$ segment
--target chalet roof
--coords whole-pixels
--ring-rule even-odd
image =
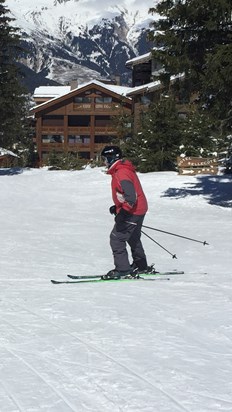
[[[34,96],[35,98],[48,97],[53,98],[61,96],[67,93],[71,90],[71,86],[70,85],[68,86],[40,86],[36,88],[34,92]]]
[[[1,146],[0,148],[0,157],[6,156],[19,157],[11,151],[3,148]]]
[[[129,97],[135,95],[152,92],[152,91],[160,89],[162,86],[161,82],[159,81],[156,81],[152,82],[142,85],[132,88],[132,89],[128,94]]]
[[[151,60],[152,54],[152,52],[148,52],[148,53],[138,56],[130,60],[126,61],[125,65],[128,66],[132,66],[136,65],[140,63],[145,63]]]
[[[134,58],[127,61],[126,61],[125,65],[128,66],[132,66],[132,67],[141,63],[145,63],[150,61],[151,59],[152,61],[152,52],[156,50],[160,50],[163,48],[161,47],[154,46],[151,50],[151,51],[142,55],[140,55]],[[162,32],[156,31],[156,33],[160,33]]]
[[[163,87],[161,82],[158,80],[149,83],[132,88],[130,92],[129,91],[127,95],[128,97],[132,97],[135,95],[137,95],[151,92],[155,90],[161,89]],[[184,73],[179,73],[181,74],[171,76],[170,80],[172,84],[173,83],[178,79],[180,80],[184,78]]]
[[[64,93],[52,98],[51,99],[36,106],[35,106],[30,110],[31,112],[36,111],[40,109],[44,109],[45,107],[49,106],[57,101],[65,99],[70,97],[74,95],[77,91],[81,91],[81,89],[87,88],[90,86],[98,86],[110,92],[127,98],[127,99],[131,99],[127,96],[128,92],[132,90],[132,88],[131,87],[127,87],[103,83],[97,80],[93,80],[83,84],[79,85],[78,87],[71,90],[70,91],[70,86],[42,86],[36,89],[37,93],[41,91],[42,93],[46,92],[46,88],[48,88],[47,93],[52,92],[60,93],[64,92]],[[68,87],[68,92],[66,88],[66,92],[62,87]],[[41,97],[43,96],[44,98],[44,94],[42,94]],[[38,94],[36,94],[36,97],[38,97]]]

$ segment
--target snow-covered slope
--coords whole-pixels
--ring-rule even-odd
[[[168,281],[164,280],[72,285],[51,285],[50,278],[64,280],[67,274],[100,274],[112,268],[113,261],[109,243],[109,235],[114,220],[107,210],[112,203],[110,191],[110,177],[98,169],[87,168],[82,171],[70,171],[24,170],[23,173],[4,175],[4,170],[0,171],[0,189],[1,197],[0,220],[1,239],[0,272],[0,412],[232,412],[232,325],[232,281],[231,229],[232,213],[231,176],[179,176],[172,171],[139,175],[148,199],[149,211],[143,224],[208,242],[208,246],[145,229],[143,230],[178,257],[174,260],[162,249],[143,235],[142,240],[150,263],[155,262],[157,270],[175,269],[186,270],[184,275],[174,276]]]
[[[22,30],[25,48],[29,49],[31,54],[23,63],[31,69],[38,73],[44,70],[48,78],[64,84],[73,79],[79,79],[81,83],[100,76],[105,77],[120,74],[124,83],[128,83],[130,74],[125,67],[125,61],[139,54],[143,54],[150,49],[150,45],[147,41],[147,31],[155,16],[150,15],[147,10],[154,5],[147,1],[143,2],[128,0],[111,1],[83,0],[39,0],[35,3],[28,0],[7,0],[6,4],[15,19],[15,24]]]

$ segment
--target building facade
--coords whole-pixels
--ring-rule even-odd
[[[150,105],[156,103],[166,96],[165,88],[161,81],[156,79],[163,70],[161,67],[155,60],[151,52],[137,57],[126,62],[127,67],[132,70],[132,89],[127,93],[127,97],[131,97],[133,102],[132,107],[132,113],[134,121],[134,132],[138,131],[140,126],[142,113],[148,110]],[[180,96],[176,95],[175,99],[176,103],[176,106],[179,116],[186,116],[189,110],[189,100],[187,101]],[[174,85],[173,84],[184,79],[184,74],[179,74],[181,75],[171,77],[170,82],[170,91]],[[192,96],[193,101],[196,96]]]
[[[121,116],[122,112],[128,115],[131,113],[132,101],[127,95],[129,88],[110,84],[105,84],[98,81],[93,81],[69,91],[64,86],[51,88],[47,89],[48,93],[39,93],[38,89],[34,96],[36,102],[40,104],[31,109],[31,113],[35,118],[35,134],[34,139],[37,148],[39,159],[39,165],[45,164],[47,158],[51,152],[60,152],[73,153],[79,157],[87,160],[96,158],[104,146],[117,137],[117,116]]]
[[[132,113],[134,121],[134,132],[137,132],[139,130],[141,114],[146,111],[149,107],[151,103],[154,103],[160,100],[160,97],[163,90],[163,87],[160,81],[155,81],[155,76],[159,74],[160,66],[156,64],[151,51],[151,52],[139,56],[127,61],[126,65],[132,72],[132,89],[128,93],[128,97],[132,97]]]

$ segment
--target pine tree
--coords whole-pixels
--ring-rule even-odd
[[[30,127],[27,115],[29,102],[26,92],[20,82],[20,73],[16,64],[17,60],[22,52],[20,45],[20,38],[18,34],[18,29],[11,26],[11,22],[15,19],[9,18],[9,11],[5,6],[5,0],[0,0],[0,146],[10,149],[17,147],[21,149],[28,145]]]
[[[184,90],[187,99],[194,93],[198,93],[198,109],[201,115],[206,114],[208,119],[211,117],[212,128],[217,128],[218,141],[225,141],[231,132],[232,124],[232,5],[231,0],[163,0],[154,8],[149,9],[151,13],[158,12],[161,17],[151,35],[158,45],[162,45],[162,49],[154,51],[154,56],[164,67],[164,72],[161,76],[161,80],[168,85],[172,74],[185,73],[185,80],[179,84],[179,90],[175,91],[180,94]]]
[[[194,110],[189,112],[187,117],[182,120],[182,128],[181,139],[180,154],[184,154],[187,156],[205,157],[209,157],[213,155],[215,148],[215,140],[214,131],[212,130],[211,121],[207,114],[201,114],[198,110]]]
[[[166,170],[174,170],[175,168],[176,158],[179,153],[179,147],[182,140],[182,124],[179,118],[174,101],[170,98],[163,98],[165,99],[151,106],[148,111],[142,114],[140,132],[123,147],[123,151],[133,162],[141,172],[146,172]]]
[[[231,44],[225,44],[215,47],[214,53],[210,53],[207,57],[205,71],[205,75],[202,83],[201,98],[204,102],[206,107],[210,112],[214,118],[218,119],[219,129],[222,135],[231,132],[232,124],[232,41]]]
[[[231,13],[232,9],[231,0],[190,0],[186,1],[180,0],[162,0],[156,7],[149,9],[151,13],[157,12],[161,17],[159,21],[155,23],[155,30],[151,31],[151,37],[159,45],[163,45],[162,49],[154,51],[155,58],[162,63],[165,68],[165,73],[164,77],[168,77],[173,74],[184,73],[191,87],[191,92],[201,90],[201,85],[205,78],[207,67],[208,57],[215,53],[216,49],[227,44],[232,44],[232,30]]]
[[[79,170],[84,169],[82,168],[86,166],[86,160],[78,157],[78,154],[67,152],[61,152],[59,153],[55,151],[51,151],[46,160],[46,165],[51,167],[49,168],[53,169],[68,170]]]
[[[112,116],[112,124],[115,129],[117,133],[117,137],[112,139],[112,143],[116,145],[120,145],[126,139],[131,136],[132,130],[131,131],[132,125],[132,115],[125,110],[123,102],[122,104],[118,104],[117,111],[119,111],[120,112],[116,115]]]

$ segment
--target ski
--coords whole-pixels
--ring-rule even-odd
[[[88,283],[100,283],[105,282],[103,283],[110,282],[122,282],[141,281],[151,281],[166,280],[170,280],[170,278],[169,277],[151,278],[145,278],[141,277],[137,278],[128,278],[110,279],[106,279],[104,280],[99,277],[97,278],[91,278],[72,280],[60,281],[51,279],[53,280],[50,281],[54,284],[72,284],[83,283],[81,284]]]
[[[144,276],[162,276],[177,275],[184,274],[184,271],[177,271],[176,270],[172,271],[160,272],[156,271],[152,273],[147,273],[139,274],[143,277]],[[79,280],[96,279],[100,279],[101,277],[101,275],[72,275],[68,274],[67,277],[71,279]]]

